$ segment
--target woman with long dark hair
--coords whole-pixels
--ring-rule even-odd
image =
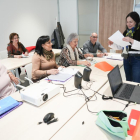
[[[123,34],[124,36],[123,41],[129,42],[132,45],[126,46],[126,48],[121,47],[110,41],[109,42],[109,47],[114,48],[116,47],[127,51],[121,55],[125,56],[124,57],[123,61],[124,67],[126,78],[127,81],[131,81],[140,83],[140,18],[137,12],[130,12],[126,17],[126,29]]]
[[[48,75],[54,75],[59,73],[57,72],[59,72],[57,68],[58,68],[58,66],[55,61],[55,56],[53,51],[52,50],[52,44],[49,36],[43,36],[39,37],[37,41],[36,46],[35,52],[32,59],[32,80],[35,81],[39,80],[47,76]]]

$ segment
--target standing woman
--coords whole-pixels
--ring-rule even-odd
[[[9,37],[10,42],[9,43],[7,48],[8,54],[8,58],[21,58],[22,56],[23,51],[25,54],[23,55],[27,56],[28,55],[28,51],[27,50],[23,45],[20,41],[19,43],[19,35],[16,33],[11,33]]]
[[[126,78],[127,81],[131,81],[140,83],[140,18],[137,12],[130,12],[126,17],[126,29],[123,34],[125,37],[124,36],[123,41],[129,42],[131,44],[130,46],[126,46],[126,48],[121,47],[110,41],[109,42],[110,48],[114,48],[117,47],[119,49],[123,49],[127,51],[123,54],[124,58],[123,60],[124,66],[124,67]]]
[[[59,73],[57,72],[59,72],[57,68],[58,68],[58,66],[55,61],[55,56],[53,51],[52,50],[52,44],[49,36],[42,36],[40,37],[39,37],[37,41],[36,46],[35,52],[32,58],[32,80],[35,82],[47,76],[48,75],[54,75]]]

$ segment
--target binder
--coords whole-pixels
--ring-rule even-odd
[[[134,131],[137,124],[138,120],[140,116],[140,111],[132,109],[128,120],[128,124],[130,129],[128,132],[128,136],[129,135],[133,136]]]
[[[17,101],[10,96],[6,97],[1,100],[0,101],[0,115],[6,112],[12,108],[13,108],[19,104],[18,101]]]

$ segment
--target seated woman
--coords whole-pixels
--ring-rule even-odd
[[[15,87],[14,87],[12,82],[14,82],[16,84],[20,83],[18,82],[18,78],[15,77],[11,72],[7,71],[6,67],[0,63],[0,82],[1,80],[0,85],[0,99],[5,98],[3,97],[8,96],[16,91]]]
[[[8,54],[8,58],[22,58],[22,54],[24,51],[25,54],[23,55],[28,56],[28,52],[26,48],[24,47],[22,43],[19,42],[19,35],[16,33],[11,33],[9,37],[10,42],[9,43],[7,48]],[[21,72],[21,70],[22,69],[18,68],[19,76]]]
[[[43,36],[39,37],[37,41],[36,46],[35,52],[32,59],[32,79],[35,83],[38,79],[39,80],[47,76],[48,75],[52,75],[50,74],[54,75],[59,73],[57,72],[59,72],[57,68],[58,68],[58,66],[55,61],[55,56],[52,50],[52,44],[49,36]]]
[[[25,54],[23,55],[27,56],[28,55],[28,51],[27,50],[23,45],[23,44],[19,42],[19,35],[16,33],[11,33],[9,37],[10,42],[9,43],[7,49],[8,53],[8,57],[11,58],[21,58],[22,56],[23,51]]]
[[[93,57],[93,55],[91,54],[84,54],[84,55],[79,51],[77,47],[78,41],[78,35],[75,33],[71,33],[68,37],[67,42],[67,46],[63,48],[60,54],[60,58],[58,64],[61,65],[65,66],[66,67],[71,66],[82,65],[91,66],[91,63],[87,61],[79,61],[79,57],[81,59],[85,59],[87,57]]]

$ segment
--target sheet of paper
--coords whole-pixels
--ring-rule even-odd
[[[94,59],[91,61],[84,59],[80,59],[80,61],[87,61],[91,63],[91,66],[96,64],[97,63],[99,62]],[[78,65],[80,66],[87,67],[84,65]]]
[[[126,42],[122,40],[124,37],[120,31],[118,31],[120,30],[116,31],[113,35],[108,38],[109,40],[122,47],[127,47],[125,46],[132,45],[128,42]]]
[[[23,54],[22,55],[22,58],[28,58],[29,56],[30,55],[26,56]]]
[[[80,70],[73,68],[63,68],[59,70],[59,69],[58,67],[59,73],[63,73],[73,75],[74,75]]]
[[[114,54],[110,56],[105,56],[105,58],[110,59],[117,60],[121,60],[122,62],[123,58],[121,55],[122,54]]]

